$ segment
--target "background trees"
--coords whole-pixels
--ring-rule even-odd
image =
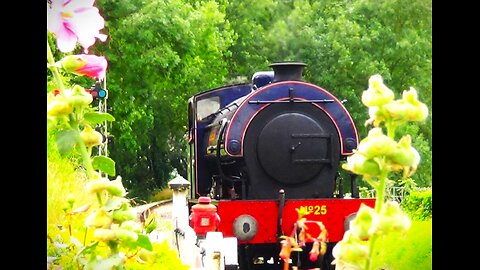
[[[118,174],[122,175],[130,196],[146,200],[154,189],[165,187],[174,168],[185,177],[186,168],[185,141],[187,101],[192,94],[218,86],[242,76],[247,80],[257,70],[270,70],[269,64],[276,61],[295,60],[307,63],[304,78],[328,90],[340,98],[349,100],[346,104],[358,126],[361,138],[366,136],[366,128],[362,125],[368,117],[360,100],[362,91],[366,89],[369,76],[379,73],[398,96],[411,86],[417,88],[419,99],[429,106],[430,116],[424,124],[412,124],[402,130],[412,134],[414,147],[421,153],[422,161],[414,179],[420,186],[431,186],[432,109],[432,0],[397,0],[385,1],[363,0],[327,0],[323,1],[303,0],[227,1],[163,0],[96,0],[107,22],[106,29],[110,39],[95,49],[109,60],[107,87],[109,91],[108,105],[116,119],[109,129],[114,136],[114,143],[109,145],[110,154],[116,162]]]

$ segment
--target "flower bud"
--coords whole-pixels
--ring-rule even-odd
[[[116,234],[114,230],[108,229],[99,228],[94,231],[94,237],[99,240],[102,241],[106,242],[108,241],[115,240],[116,238]]]
[[[86,219],[85,224],[87,227],[104,228],[109,228],[113,221],[112,217],[104,210],[100,209],[96,211],[91,213]]]
[[[103,140],[103,137],[101,133],[92,129],[88,124],[80,134],[81,138],[86,146],[89,147],[91,147],[96,146],[101,144]]]
[[[405,102],[411,105],[411,108],[406,118],[410,121],[421,121],[425,120],[428,115],[428,107],[423,103],[418,100],[417,93],[416,89],[412,87],[411,86],[409,90],[404,90],[402,97]]]
[[[138,234],[134,232],[124,229],[116,229],[115,232],[115,237],[123,241],[127,241],[132,242],[137,241],[138,237]]]
[[[111,181],[108,183],[107,190],[111,195],[116,196],[122,197],[126,195],[127,193],[122,183],[122,178],[119,176],[117,176],[116,180]]]
[[[138,233],[139,233],[142,231],[142,227],[141,224],[133,220],[127,220],[129,221],[122,222],[120,226],[121,229],[123,229]]]
[[[47,115],[53,117],[65,116],[73,112],[73,107],[67,100],[64,95],[56,95],[49,100],[47,106]]]
[[[86,92],[84,88],[78,85],[75,85],[72,90],[65,90],[65,95],[67,99],[72,106],[82,108],[86,106],[92,102],[93,98],[91,94],[87,92]]]
[[[376,233],[384,234],[393,231],[402,232],[406,232],[410,228],[411,222],[408,216],[401,211],[399,204],[395,200],[386,202],[378,216],[373,225]]]
[[[362,93],[362,103],[368,107],[375,106],[381,106],[390,102],[394,99],[394,95],[393,91],[388,88],[383,82],[383,78],[377,74],[369,77],[369,88]]]
[[[381,123],[381,122],[385,121],[386,117],[386,112],[382,105],[382,107],[378,107],[374,106],[375,107],[370,107],[368,108],[368,112],[370,117],[365,123],[366,126],[373,124],[374,127],[379,127]]]
[[[372,225],[374,218],[376,218],[376,214],[374,210],[368,206],[362,203],[356,216],[355,219],[350,222],[350,230],[352,235],[358,238],[363,241],[367,241],[371,235],[369,231]]]
[[[344,237],[341,241],[336,244],[332,251],[332,254],[335,258],[335,264],[346,264],[350,266],[348,269],[362,269],[369,255],[369,251],[368,242],[362,242],[357,238],[352,235],[350,231],[344,233]]]
[[[125,210],[121,209],[117,210],[114,210],[112,214],[112,218],[117,221],[120,222],[128,221],[129,220],[133,220],[137,218],[137,216],[134,210],[132,209]]]
[[[389,160],[400,165],[410,167],[417,167],[419,162],[419,155],[416,149],[411,146],[411,137],[408,133],[400,139],[394,151],[388,156]]]
[[[102,178],[98,180],[92,180],[86,183],[86,190],[91,193],[93,194],[98,192],[102,192],[104,190],[109,186],[110,180],[109,180],[106,178]]]
[[[78,55],[69,55],[65,57],[59,61],[60,65],[68,72],[81,76],[85,75],[89,77],[94,78],[103,79],[105,76],[108,63],[104,56],[89,55],[83,54]]]
[[[359,153],[355,153],[347,158],[347,163],[343,164],[342,167],[344,169],[353,172],[353,173],[365,176],[377,176],[381,174],[380,168],[377,162],[371,159],[368,159],[363,155]]]
[[[358,152],[364,155],[368,159],[376,157],[387,156],[391,154],[395,149],[397,143],[392,139],[388,136],[384,135],[381,128],[374,128],[369,131],[368,136],[361,141],[358,146]]]

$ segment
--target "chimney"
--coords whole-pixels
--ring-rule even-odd
[[[287,81],[302,81],[302,75],[304,67],[307,66],[305,63],[299,62],[280,62],[278,63],[274,63],[270,65],[269,66],[273,69],[274,73],[274,77],[272,82]]]

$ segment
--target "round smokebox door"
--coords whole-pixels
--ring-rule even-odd
[[[316,121],[308,115],[296,112],[278,115],[270,120],[261,131],[258,138],[257,153],[260,164],[267,174],[277,181],[284,184],[298,184],[308,181],[320,172],[325,164],[330,162],[327,156],[330,139],[330,135],[325,133],[324,128]]]

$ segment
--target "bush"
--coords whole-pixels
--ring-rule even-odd
[[[410,193],[408,197],[405,198],[402,202],[402,206],[404,210],[408,213],[413,220],[426,220],[432,218],[432,191],[431,187],[426,189],[418,189]]]
[[[150,198],[150,201],[154,202],[159,201],[167,200],[171,200],[173,195],[173,190],[172,190],[169,188],[165,188],[165,189],[153,192],[153,193]]]

